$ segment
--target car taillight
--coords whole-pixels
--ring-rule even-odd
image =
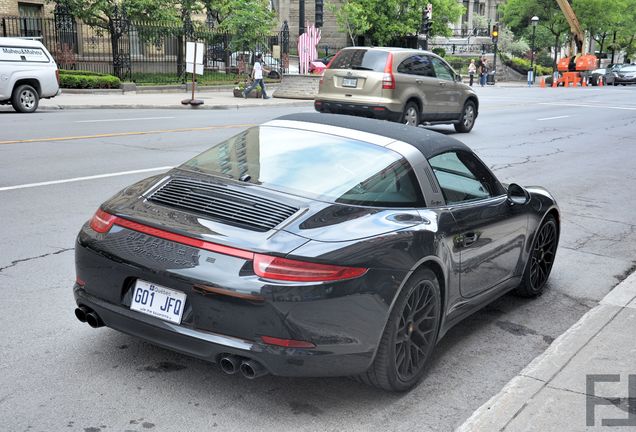
[[[259,254],[255,254],[253,264],[254,271],[258,276],[268,279],[284,281],[309,282],[322,282],[342,280],[354,278],[364,275],[368,269],[364,268],[329,265],[300,261],[277,257]]]
[[[117,218],[113,215],[106,212],[101,209],[98,209],[90,221],[90,227],[95,231],[99,233],[105,233],[109,231]]]
[[[387,60],[385,66],[383,79],[382,84],[382,89],[395,89],[395,81],[394,76],[392,70],[393,58],[392,53],[388,53]]]
[[[285,339],[267,336],[261,336],[261,339],[265,344],[279,346],[289,348],[315,348],[315,344],[307,341],[302,341],[289,339]]]
[[[56,79],[59,87],[60,84],[60,76],[59,69],[56,69],[55,72]]]

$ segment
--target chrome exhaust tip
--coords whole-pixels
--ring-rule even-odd
[[[264,366],[257,362],[253,360],[244,360],[240,366],[240,370],[243,376],[248,379],[255,379],[264,375],[268,373]]]
[[[85,323],[87,322],[86,316],[90,311],[91,310],[83,306],[78,306],[74,311],[76,317],[80,322]]]
[[[222,371],[227,374],[230,375],[237,373],[239,370],[241,362],[241,359],[235,356],[231,355],[227,355],[220,358],[219,365]]]
[[[93,311],[91,312],[86,314],[86,321],[90,327],[94,328],[98,328],[103,326],[104,325],[102,321],[98,315]]]

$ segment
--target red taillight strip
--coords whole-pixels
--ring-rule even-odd
[[[316,346],[312,342],[295,340],[278,338],[269,336],[261,336],[261,339],[265,344],[279,346],[289,348],[315,348]]]
[[[167,240],[206,250],[231,256],[242,258],[248,260],[252,260],[255,253],[239,249],[221,245],[169,232],[164,230],[152,227],[115,216],[114,224],[123,227],[146,234]]]

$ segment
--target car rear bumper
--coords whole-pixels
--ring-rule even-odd
[[[285,376],[340,376],[355,375],[366,371],[371,364],[389,313],[389,305],[407,271],[371,270],[360,278],[323,285],[272,285],[253,277],[237,278],[230,271],[241,259],[181,246],[181,253],[169,262],[170,241],[155,238],[135,237],[144,248],[140,252],[130,245],[130,231],[113,229],[110,235],[98,240],[86,231],[80,232],[75,251],[78,282],[74,287],[75,304],[93,309],[106,326],[172,350],[216,363],[222,355],[231,354],[259,361],[271,374]],[[130,309],[136,279],[147,281],[187,294],[181,324],[172,323]],[[261,336],[312,342],[316,348],[287,348],[263,343]],[[261,294],[259,299],[238,297],[221,293],[224,287],[231,284],[250,288],[247,292]],[[201,283],[221,289],[213,292],[201,292]],[[199,265],[179,268],[182,261],[194,262]]]
[[[108,327],[139,338],[161,347],[215,363],[224,355],[234,355],[257,361],[262,364],[269,373],[279,376],[300,377],[347,376],[359,374],[367,370],[373,359],[374,351],[346,354],[340,354],[319,349],[304,349],[270,346],[247,340],[185,327],[144,315],[117,305],[112,304],[89,294],[77,283],[74,287],[74,295],[77,305],[91,308]]]
[[[338,102],[325,100],[316,99],[314,103],[314,107],[317,111],[321,112],[345,114],[361,116],[393,121],[399,121],[402,114],[400,111],[394,111],[383,105],[375,104],[353,103]]]

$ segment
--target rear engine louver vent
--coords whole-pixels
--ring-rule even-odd
[[[219,221],[257,231],[266,231],[272,229],[295,213],[298,209],[288,205],[243,192],[239,192],[220,185],[182,178],[173,178],[147,198],[151,201],[167,206],[200,214]]]

